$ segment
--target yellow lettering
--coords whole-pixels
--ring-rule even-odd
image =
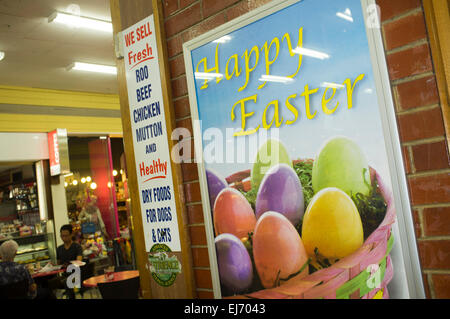
[[[296,122],[298,118],[298,110],[291,104],[289,100],[292,99],[296,98],[297,94],[292,94],[294,95],[290,95],[286,100],[286,105],[289,110],[294,114],[294,119],[292,120],[287,120],[285,123],[288,125],[290,125]]]
[[[285,38],[289,49],[290,56],[292,57],[296,54],[293,50],[290,37],[288,33],[285,33],[282,38],[282,42],[283,42]],[[296,72],[291,75],[287,76],[290,78],[292,78],[296,76],[300,69],[302,64],[302,59],[303,55],[299,54],[298,55],[298,66]],[[297,47],[301,48],[302,47],[303,31],[303,27],[302,27],[300,28],[299,29],[299,38],[298,42]]]
[[[245,59],[245,63],[246,79],[244,85],[238,89],[239,92],[246,88],[247,85],[249,80],[249,74],[257,67],[259,59],[259,50],[257,46],[255,44],[251,50],[249,54],[248,49],[245,51],[242,57]],[[249,64],[252,54],[252,52],[255,53],[255,58],[256,58],[254,66],[250,69]]]
[[[308,119],[312,119],[316,116],[317,112],[316,110],[313,114],[311,114],[310,103],[310,95],[315,93],[318,91],[318,87],[317,89],[309,90],[309,86],[305,84],[305,88],[304,92],[300,95],[305,97],[305,105],[306,115]]]
[[[265,51],[265,55],[264,53],[265,60],[266,74],[269,75],[270,73],[270,65],[272,65],[277,59],[279,52],[280,44],[279,40],[277,37],[273,38],[269,46],[267,40],[261,50],[262,52],[263,48]],[[273,44],[275,44],[276,51],[275,52],[275,56],[272,61],[269,58],[270,51]],[[259,89],[263,88],[266,84],[266,80],[265,82],[261,84],[258,88]]]
[[[238,62],[238,56],[237,54],[233,54],[228,60],[226,64],[225,76],[227,80],[230,80],[233,76],[234,75],[238,78],[241,72],[239,69]],[[234,67],[232,70],[231,75],[229,72],[229,64],[232,59],[234,60]]]
[[[276,127],[280,127],[281,123],[282,125],[283,118],[279,119],[279,104],[278,100],[273,100],[275,101],[271,101],[266,107],[264,111],[262,121],[263,119],[263,128],[267,130],[268,129],[272,126],[272,125],[275,120],[275,123]],[[274,105],[274,115],[269,125],[267,122],[267,112],[270,106],[270,105]]]
[[[339,104],[339,100],[336,105],[333,109],[331,109],[327,108],[327,104],[332,100],[336,92],[336,88],[332,88],[333,90],[333,92],[330,98],[328,99],[326,99],[326,95],[329,88],[330,87],[327,87],[322,97],[322,108],[324,113],[328,115],[329,115],[333,114],[336,110]]]
[[[200,60],[197,65],[196,68],[196,72],[202,72],[199,69],[200,64],[203,64],[203,72],[208,73],[215,71],[216,74],[219,74],[219,63],[218,54],[219,42],[216,47],[215,54],[215,63],[213,67],[208,69],[207,64],[207,59],[206,57]],[[200,89],[206,89],[208,86],[208,79],[205,79],[202,86],[201,85]],[[216,77],[216,83],[219,83],[223,78],[224,77]]]
[[[260,125],[255,129],[247,131],[245,131],[246,125],[246,118],[251,116],[255,113],[253,112],[246,113],[245,110],[245,102],[252,100],[256,103],[257,98],[257,94],[256,94],[246,98],[237,101],[233,106],[231,110],[231,120],[234,121],[235,117],[234,111],[235,107],[239,104],[241,109],[241,124],[242,130],[233,134],[235,136],[249,135],[255,133],[256,133],[260,126]]]
[[[353,105],[353,101],[352,97],[355,85],[356,85],[356,83],[364,78],[365,74],[360,74],[355,80],[355,81],[352,86],[351,83],[351,79],[348,78],[342,83],[345,84],[347,88],[347,93],[348,109],[351,109]]]

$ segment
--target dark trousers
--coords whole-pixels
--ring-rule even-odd
[[[33,299],[39,300],[52,299],[56,299],[56,297],[53,292],[49,288],[37,287],[37,293],[35,298]]]
[[[49,287],[48,282],[50,280],[48,280],[44,278],[35,278],[34,280],[37,286],[36,297],[33,299],[56,299],[56,298],[53,292]]]
[[[48,282],[48,286],[50,290],[61,289],[65,289],[65,292],[69,299],[75,299],[75,294],[73,289],[68,287],[67,286],[67,276],[57,276],[47,281]]]

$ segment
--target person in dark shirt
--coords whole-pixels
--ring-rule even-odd
[[[63,244],[57,247],[57,263],[65,267],[69,265],[73,261],[77,260],[82,262],[82,247],[77,243],[73,241],[72,234],[72,227],[69,223],[60,227],[60,234]],[[75,299],[74,293],[72,289],[68,288],[67,284],[67,280],[68,274],[63,273],[60,277],[52,278],[54,279],[49,280],[49,286],[52,290],[55,289],[65,289],[69,299]]]
[[[72,226],[69,224],[62,226],[60,230],[60,235],[64,245],[60,245],[57,249],[57,260],[58,264],[66,266],[72,261],[79,260],[77,261],[82,261],[82,247],[77,243],[73,242],[72,233]]]
[[[35,298],[37,293],[37,288],[28,270],[24,266],[14,262],[14,259],[18,249],[18,244],[13,240],[8,240],[3,243],[0,247],[0,253],[2,260],[0,263],[0,285],[4,285],[21,282],[21,281],[26,280],[28,283],[28,298]]]

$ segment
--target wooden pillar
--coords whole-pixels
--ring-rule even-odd
[[[127,167],[131,204],[133,237],[135,244],[135,249],[138,269],[140,273],[141,288],[144,298],[171,298],[195,298],[195,290],[192,266],[192,259],[189,233],[187,227],[187,216],[184,203],[182,178],[180,165],[171,161],[174,190],[181,248],[181,252],[170,253],[176,256],[181,263],[181,274],[177,275],[175,282],[170,287],[162,287],[153,279],[148,268],[148,253],[145,248],[145,244],[137,175],[136,171],[135,154],[133,143],[124,59],[119,57],[116,61],[123,132],[124,145]],[[115,41],[120,41],[116,34],[153,14],[154,18],[162,90],[169,149],[172,150],[173,142],[170,138],[172,130],[176,127],[172,102],[166,40],[164,28],[162,2],[157,0],[150,1],[146,0],[110,0],[110,5]]]

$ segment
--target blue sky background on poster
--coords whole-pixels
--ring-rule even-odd
[[[373,74],[370,55],[360,2],[351,0],[334,1],[330,0],[321,2],[306,0],[264,18],[229,34],[231,41],[219,45],[219,73],[225,73],[225,66],[228,58],[234,54],[239,55],[239,67],[243,69],[241,75],[230,80],[223,78],[222,82],[208,81],[208,89],[200,90],[203,80],[195,80],[199,115],[202,125],[202,132],[209,128],[215,127],[221,129],[224,135],[226,128],[240,129],[241,125],[240,109],[236,106],[234,122],[230,120],[231,109],[238,100],[257,94],[257,103],[247,102],[246,112],[255,111],[254,115],[247,119],[247,129],[254,128],[261,124],[262,115],[267,104],[275,99],[279,99],[280,113],[284,120],[293,119],[293,115],[285,105],[286,97],[296,93],[297,97],[291,100],[299,112],[298,120],[292,125],[283,124],[280,128],[280,140],[286,145],[292,159],[301,158],[314,158],[325,141],[334,135],[344,135],[353,139],[362,149],[370,165],[377,169],[385,180],[390,180]],[[275,37],[280,38],[280,49],[277,60],[270,68],[270,75],[285,76],[295,73],[298,65],[298,54],[291,58],[286,41],[281,40],[285,33],[289,33],[294,48],[299,38],[299,28],[303,28],[303,47],[328,54],[330,58],[322,60],[304,55],[299,73],[294,77],[294,81],[286,84],[269,82],[261,90],[256,89],[262,82],[258,79],[265,73],[264,52],[260,50],[266,41],[270,42]],[[353,109],[347,109],[347,99],[346,88],[337,91],[329,105],[331,109],[339,100],[339,106],[333,115],[324,115],[321,105],[322,96],[325,90],[322,86],[323,82],[342,84],[345,79],[350,78],[352,85],[359,74],[365,74],[364,79],[357,82],[353,96]],[[242,92],[237,91],[245,82],[245,73],[242,56],[246,49],[250,50],[256,44],[260,49],[259,65],[250,75],[249,83]],[[194,70],[203,56],[208,58],[208,68],[213,66],[216,43],[211,42],[191,51]],[[225,177],[238,171],[251,168],[251,163],[233,164],[205,163],[206,167],[214,169]],[[305,113],[305,98],[300,96],[307,83],[310,89],[320,88],[318,92],[310,96],[312,112],[318,111],[314,119],[307,119]],[[255,154],[248,142],[250,136],[234,138],[235,155],[244,152],[247,159],[253,160],[248,154]],[[348,8],[351,12],[352,22],[337,16],[338,11],[344,13]],[[239,147],[238,139],[246,139],[245,147]],[[269,122],[273,114],[272,110],[268,116]],[[254,65],[254,56],[249,65]],[[275,57],[272,49],[270,58]],[[204,140],[204,145],[211,142]],[[327,96],[332,95],[329,89]]]

